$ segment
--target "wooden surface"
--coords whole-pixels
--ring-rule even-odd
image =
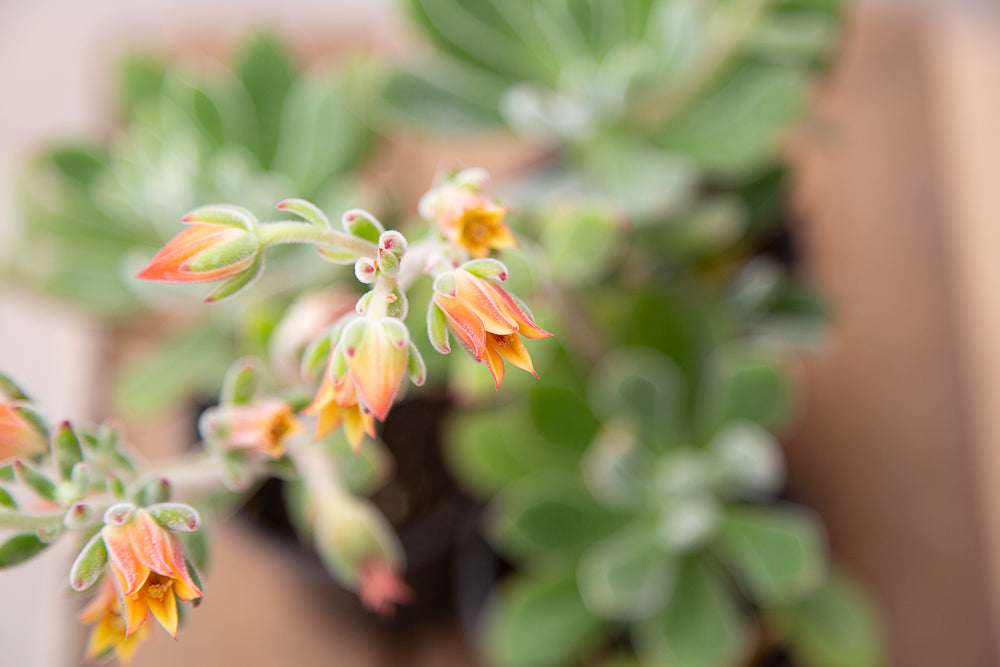
[[[818,105],[825,129],[799,157],[798,193],[806,223],[799,232],[812,274],[831,299],[835,314],[833,344],[828,353],[808,364],[804,415],[788,451],[793,494],[815,506],[828,524],[835,554],[870,590],[883,616],[891,666],[997,665],[997,646],[993,635],[997,597],[989,588],[989,574],[999,567],[995,556],[988,556],[984,504],[977,485],[993,494],[1000,466],[979,456],[984,415],[993,427],[991,451],[995,453],[999,373],[993,372],[1000,333],[995,326],[991,342],[976,319],[985,315],[996,324],[999,252],[995,198],[991,220],[984,209],[960,211],[968,193],[964,177],[975,175],[980,203],[991,195],[982,180],[992,178],[996,195],[997,150],[984,154],[976,145],[980,133],[996,127],[996,105],[990,120],[971,81],[941,85],[956,69],[980,67],[1000,34],[963,47],[961,34],[943,32],[944,16],[900,8],[854,11],[845,52]],[[973,164],[958,145],[945,161],[941,145],[959,140],[981,159]],[[963,100],[941,105],[940,98],[962,87]],[[949,63],[943,71],[932,67],[948,48]],[[978,273],[966,264],[970,252],[977,257]],[[962,248],[952,243],[958,236],[967,241]]]

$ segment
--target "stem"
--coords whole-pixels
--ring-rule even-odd
[[[306,436],[299,435],[292,438],[288,443],[286,451],[300,477],[310,490],[318,504],[339,505],[350,497],[339,481],[336,467],[330,457],[326,455],[323,449]]]
[[[349,234],[319,227],[310,223],[291,221],[279,221],[259,225],[256,230],[257,237],[263,245],[272,245],[294,243],[311,243],[356,253],[360,256],[372,259],[376,258],[377,244],[359,238]]]
[[[172,493],[175,499],[190,502],[225,490],[223,463],[216,457],[207,453],[203,453],[188,458],[169,463],[162,468],[155,470],[155,476],[166,478],[170,483]],[[269,475],[265,464],[248,461],[246,464],[250,488],[257,481]]]
[[[380,319],[385,317],[387,313],[387,299],[392,292],[396,284],[396,279],[379,275],[374,286],[373,291],[368,310],[368,317],[372,319]]]
[[[62,523],[64,512],[55,513],[40,515],[24,514],[18,511],[4,509],[0,511],[0,528],[8,528],[33,531],[41,528],[45,528],[58,525]]]

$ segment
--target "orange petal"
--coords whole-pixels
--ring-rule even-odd
[[[122,602],[123,609],[122,616],[126,624],[126,637],[131,637],[146,621],[149,615],[149,608],[141,592],[133,596],[123,597]]]
[[[128,533],[133,551],[140,562],[152,571],[165,576],[174,577],[178,574],[169,553],[173,537],[166,532],[145,509],[139,509],[131,522],[125,527]]]
[[[347,441],[351,443],[351,448],[356,455],[361,449],[361,444],[365,437],[365,429],[364,420],[366,416],[374,423],[374,420],[371,415],[365,415],[361,414],[361,409],[356,405],[344,410],[344,433],[347,437]]]
[[[122,526],[103,526],[102,531],[102,537],[108,553],[109,564],[118,584],[120,594],[124,596],[134,595],[145,582],[149,575],[149,569],[138,560],[133,551],[127,528]]]
[[[373,320],[368,326],[364,338],[355,353],[347,359],[348,371],[358,396],[379,420],[384,420],[394,400],[405,373],[408,353],[408,348],[398,349],[391,341],[379,322]]]
[[[463,303],[476,314],[488,332],[499,334],[509,334],[517,330],[518,325],[507,309],[501,307],[491,289],[489,281],[479,278],[464,270],[456,270],[455,274],[457,289],[456,298]]]
[[[504,376],[505,370],[502,357],[497,351],[496,348],[488,343],[485,351],[484,360],[488,367],[494,379],[496,388],[499,388],[501,382]]]
[[[492,281],[484,280],[487,289],[505,311],[517,324],[517,330],[520,335],[530,339],[537,339],[551,336],[552,334],[538,327],[530,317],[524,312],[520,306],[506,290]]]
[[[206,272],[188,272],[184,270],[184,264],[198,253],[214,245],[224,243],[247,233],[247,231],[225,225],[209,223],[193,223],[174,238],[154,256],[149,265],[136,276],[143,279],[176,282],[196,282],[216,280],[239,273],[248,267],[253,261],[252,256],[233,265]]]
[[[468,348],[476,359],[481,359],[484,353],[485,339],[486,330],[480,318],[465,304],[457,298],[446,297],[438,294],[435,298],[435,302],[445,314],[449,328],[464,346]]]
[[[529,372],[538,377],[535,371],[529,354],[523,342],[519,336],[516,334],[504,337],[502,342],[499,340],[496,341],[496,349],[505,359],[520,368]]]

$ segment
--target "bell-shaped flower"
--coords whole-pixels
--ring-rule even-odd
[[[172,282],[204,282],[221,280],[235,277],[252,268],[260,251],[260,244],[255,234],[246,227],[202,221],[189,221],[189,226],[171,240],[154,256],[149,265],[137,274],[138,279]]]
[[[168,633],[176,637],[178,619],[177,600],[190,601],[202,597],[202,593],[189,570],[176,537],[157,522],[149,511],[139,508],[130,513],[121,524],[105,525],[101,532],[107,553],[108,561],[121,602],[127,637],[131,637],[145,622],[151,613]]]
[[[345,377],[351,382],[362,410],[371,411],[379,421],[384,421],[399,392],[404,375],[412,369],[410,357],[417,354],[410,342],[409,331],[400,319],[393,317],[358,317],[346,325],[332,353],[328,375],[331,382],[336,385]],[[422,378],[415,378],[416,383],[422,382]]]
[[[359,451],[365,435],[375,438],[374,414],[363,411],[358,401],[357,393],[352,380],[346,376],[337,383],[332,382],[329,370],[324,376],[319,389],[310,405],[302,411],[304,415],[317,415],[316,440],[321,439],[342,425],[346,436],[356,454]]]
[[[284,456],[284,443],[290,437],[302,431],[303,427],[295,417],[292,408],[284,401],[274,398],[260,398],[248,404],[225,405],[206,411],[202,424],[202,429],[208,437],[228,448],[251,452],[256,451],[275,460]]]
[[[474,258],[486,257],[492,250],[514,247],[518,244],[505,221],[508,208],[498,204],[482,193],[481,188],[488,180],[488,175],[480,169],[470,169],[458,173],[425,194],[420,201],[419,210],[422,217],[432,222],[441,234],[453,245],[462,247]]]
[[[0,462],[22,457],[31,457],[42,453],[48,449],[48,445],[46,437],[40,426],[27,416],[29,409],[16,403],[0,403]]]
[[[486,363],[498,388],[504,375],[504,360],[537,376],[529,354],[521,338],[537,339],[553,335],[537,326],[525,309],[499,284],[506,279],[506,270],[497,260],[482,260],[468,263],[450,273],[440,276],[435,282],[435,293],[429,316],[430,338],[439,351],[448,352],[447,335],[443,330],[435,331],[437,322],[442,322],[471,353],[475,359]]]
[[[92,626],[86,648],[86,657],[91,660],[97,659],[112,650],[121,664],[128,664],[142,643],[149,639],[150,633],[148,625],[144,623],[129,635],[127,630],[120,598],[110,577],[104,577],[96,594],[78,616],[80,622]]]

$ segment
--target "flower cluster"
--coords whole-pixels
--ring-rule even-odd
[[[51,430],[19,387],[0,375],[0,528],[22,531],[0,547],[0,568],[24,561],[68,533],[84,544],[69,571],[70,588],[91,595],[78,617],[91,628],[86,654],[90,659],[112,654],[126,664],[157,625],[176,638],[184,602],[198,604],[204,593],[193,563],[185,556],[182,534],[200,531],[200,514],[192,505],[171,501],[174,496],[207,503],[223,489],[242,493],[270,474],[301,480],[303,519],[329,572],[373,611],[385,617],[414,597],[403,578],[406,557],[389,521],[346,480],[336,456],[360,456],[366,438],[373,440],[410,383],[419,387],[426,381],[426,365],[407,324],[409,290],[417,280],[427,279],[433,290],[426,318],[431,347],[447,355],[453,335],[476,361],[484,363],[498,388],[508,362],[535,375],[535,368],[523,340],[550,336],[505,286],[509,270],[489,253],[517,245],[505,218],[509,209],[485,195],[486,172],[473,169],[449,175],[423,197],[419,207],[432,232],[412,245],[398,230],[386,229],[374,215],[358,208],[344,213],[337,229],[320,209],[305,201],[290,198],[277,206],[297,219],[262,223],[244,209],[226,205],[200,208],[183,219],[188,226],[159,251],[137,277],[170,282],[220,282],[207,301],[229,298],[247,288],[263,271],[268,248],[283,243],[313,243],[324,260],[349,266],[366,291],[349,299],[343,289],[317,294],[290,310],[290,320],[278,326],[271,347],[275,357],[268,373],[254,358],[238,359],[226,374],[218,405],[203,411],[198,425],[205,452],[161,465],[140,460],[110,426],[81,432],[66,422]],[[333,433],[343,429],[343,450]]]
[[[311,345],[303,365],[309,377],[324,369],[311,402],[301,413],[316,419],[315,438],[320,439],[341,427],[356,452],[366,436],[376,437],[376,421],[384,421],[403,391],[406,375],[417,387],[425,381],[425,365],[405,323],[408,309],[406,289],[423,274],[433,277],[434,296],[427,313],[428,334],[433,347],[442,354],[450,353],[449,332],[480,362],[485,364],[498,388],[503,378],[505,361],[534,374],[535,369],[523,339],[536,339],[552,335],[537,325],[528,309],[503,286],[509,271],[499,260],[488,257],[492,251],[516,247],[516,240],[505,219],[509,209],[484,193],[489,177],[483,169],[468,169],[447,175],[419,201],[419,214],[432,225],[432,234],[411,247],[406,238],[397,230],[387,230],[373,214],[356,208],[344,214],[338,230],[318,208],[302,200],[286,200],[277,207],[303,219],[261,224],[246,211],[226,206],[200,208],[185,218],[192,226],[177,236],[138,274],[139,278],[181,282],[227,280],[208,300],[231,296],[248,285],[263,266],[266,247],[279,243],[314,243],[323,257],[337,263],[354,263],[356,278],[370,289],[357,301],[354,311],[343,316]],[[230,448],[257,448],[275,457],[281,456],[280,438],[260,437],[282,408],[273,402],[212,413],[213,431],[227,430],[226,440]]]

